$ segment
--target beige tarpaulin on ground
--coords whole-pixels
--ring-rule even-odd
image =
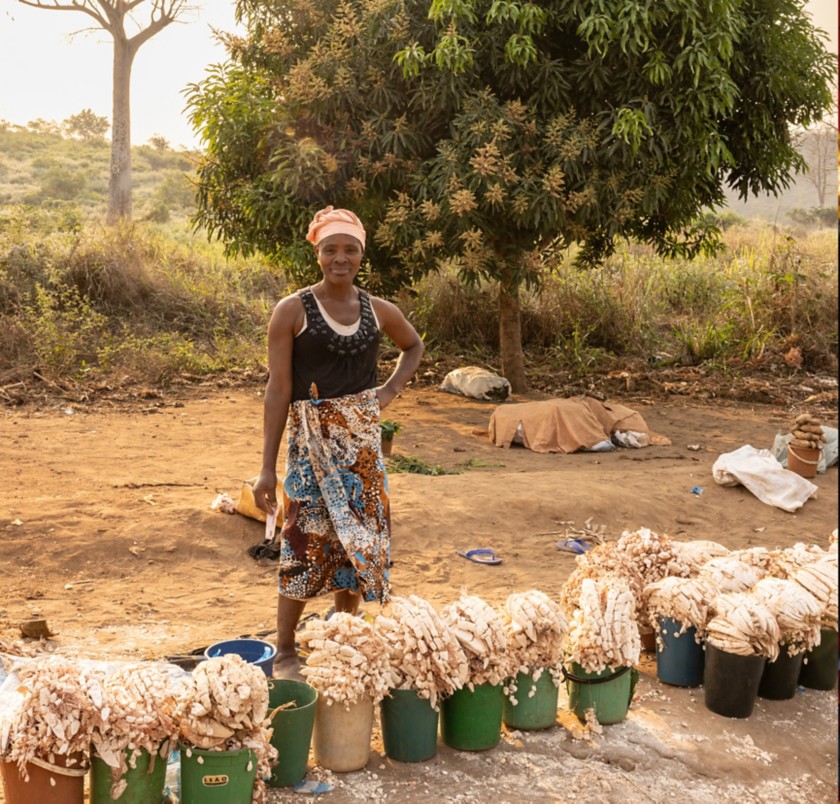
[[[498,406],[491,416],[489,426],[489,438],[499,447],[509,447],[514,440],[521,425],[521,434],[523,445],[534,451],[545,453],[554,452],[571,453],[581,449],[588,449],[610,438],[612,432],[625,431],[648,434],[652,445],[669,445],[670,441],[666,437],[653,434],[639,413],[621,404],[604,402],[586,396],[566,399],[557,399]]]

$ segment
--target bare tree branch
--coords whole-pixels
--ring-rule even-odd
[[[146,28],[141,30],[129,40],[129,46],[136,51],[142,44],[171,23],[183,12],[191,8],[185,0],[153,0],[150,23]],[[132,0],[135,4],[143,0]]]
[[[96,20],[99,25],[107,30],[110,30],[110,26],[107,20],[101,16],[99,12],[88,4],[88,0],[83,0],[79,2],[72,0],[68,3],[61,3],[56,0],[50,3],[37,0],[16,0],[20,3],[35,8],[39,8],[48,10],[79,11],[87,14]]]

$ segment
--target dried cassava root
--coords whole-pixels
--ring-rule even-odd
[[[666,535],[660,535],[647,528],[641,528],[635,531],[625,531],[618,541],[601,545],[575,559],[577,566],[565,583],[561,595],[561,603],[568,617],[577,607],[581,592],[581,585],[584,579],[600,580],[605,574],[623,579],[630,591],[636,604],[636,620],[645,627],[649,619],[644,609],[645,601],[643,591],[647,585],[671,575],[688,576],[698,559],[707,552],[715,555],[721,547],[708,541],[694,553],[684,550],[677,542]]]
[[[641,649],[639,631],[636,619],[636,602],[630,588],[623,578],[613,577],[597,581],[590,578],[583,580],[578,605],[572,616],[565,648],[567,659],[580,665],[587,672],[600,672],[607,668],[630,666],[638,662]]]
[[[19,668],[18,675],[23,699],[12,717],[2,741],[6,759],[17,763],[22,776],[28,780],[26,764],[33,759],[54,763],[56,755],[65,758],[66,767],[88,767],[92,727],[102,702],[103,673],[99,670],[62,657],[54,656],[36,660]]]
[[[110,767],[112,778],[111,799],[120,799],[128,783],[122,778],[130,764],[133,768],[142,749],[146,749],[151,756],[150,773],[158,760],[165,762],[177,738],[179,705],[188,690],[182,671],[172,665],[152,664],[139,664],[126,667],[106,676],[102,684],[102,705],[96,711],[91,739],[95,752]],[[127,757],[129,747],[134,750]]]
[[[186,694],[179,708],[179,724],[181,741],[186,745],[205,750],[232,751],[246,749],[253,751],[257,759],[257,770],[252,799],[254,803],[263,801],[265,794],[265,778],[270,775],[272,765],[277,759],[276,749],[270,745],[271,729],[267,718],[268,698],[268,687],[265,675],[260,668],[232,653],[202,661],[191,674]]]
[[[466,685],[470,690],[474,690],[475,685],[486,683],[495,685],[502,684],[511,673],[511,664],[503,623],[498,613],[481,598],[463,593],[459,599],[445,607],[441,611],[441,618],[458,640],[467,657],[468,663],[468,676]]]
[[[515,695],[523,692],[517,689],[515,681],[518,673],[531,676],[534,682],[538,681],[543,672],[549,672],[555,684],[559,685],[562,679],[563,643],[568,626],[565,616],[560,606],[540,590],[531,590],[523,593],[514,593],[507,598],[502,615],[510,661],[511,680],[506,687],[506,692],[514,705],[518,702]],[[536,689],[534,685],[527,693],[530,698],[535,694]]]
[[[327,704],[338,703],[347,707],[365,698],[370,698],[377,704],[393,686],[388,645],[373,625],[361,617],[337,611],[329,620],[310,619],[300,636],[300,645],[311,652],[301,672],[325,699]]]
[[[793,573],[792,580],[802,587],[818,600],[821,610],[821,627],[837,630],[838,626],[838,573],[837,554],[836,550],[829,552],[828,557],[804,565]]]
[[[421,698],[427,698],[436,711],[439,707],[440,699],[463,687],[467,681],[468,671],[467,657],[454,634],[428,602],[415,595],[406,598],[395,596],[391,598],[388,613],[377,618],[374,625],[387,644],[391,667],[393,688],[403,690],[414,689]]]
[[[790,656],[812,649],[820,640],[820,622],[822,607],[817,599],[795,581],[776,578],[763,578],[753,588],[750,593],[767,607],[776,619],[779,627],[781,644]]]
[[[661,648],[662,642],[658,622],[659,618],[669,618],[681,624],[677,635],[683,633],[691,627],[695,628],[695,639],[699,644],[704,636],[712,602],[717,593],[717,589],[711,581],[703,577],[691,578],[668,577],[647,586],[644,591],[646,606],[651,626],[655,631]]]
[[[718,595],[714,603],[716,614],[709,622],[706,637],[707,641],[722,651],[743,656],[764,656],[774,661],[778,656],[781,633],[775,616],[755,595],[741,592]]]

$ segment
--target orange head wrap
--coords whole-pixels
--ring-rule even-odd
[[[344,209],[334,209],[331,205],[316,213],[309,226],[306,239],[316,245],[327,236],[339,233],[350,235],[359,240],[363,250],[365,246],[365,230],[359,218],[351,211]]]

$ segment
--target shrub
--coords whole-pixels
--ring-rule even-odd
[[[69,200],[77,198],[84,190],[87,183],[86,175],[61,166],[55,165],[45,170],[40,180],[39,199],[52,199]]]
[[[195,189],[187,175],[180,171],[167,171],[162,181],[157,186],[153,195],[155,202],[164,204],[169,207],[193,208],[195,200]]]
[[[32,339],[32,347],[39,365],[46,374],[56,377],[74,374],[88,363],[95,363],[99,346],[106,331],[106,319],[89,305],[74,288],[62,287],[50,290],[38,285],[33,305],[25,307],[23,318]]]
[[[813,207],[808,210],[797,208],[792,209],[788,214],[791,220],[806,226],[813,227],[834,227],[837,219],[837,210],[834,208],[825,208]]]
[[[162,200],[155,200],[147,213],[143,219],[147,221],[158,223],[167,223],[171,218],[169,208],[166,202]]]
[[[170,149],[170,143],[166,138],[160,135],[155,135],[148,139],[148,144],[155,150],[160,153],[164,152]]]

